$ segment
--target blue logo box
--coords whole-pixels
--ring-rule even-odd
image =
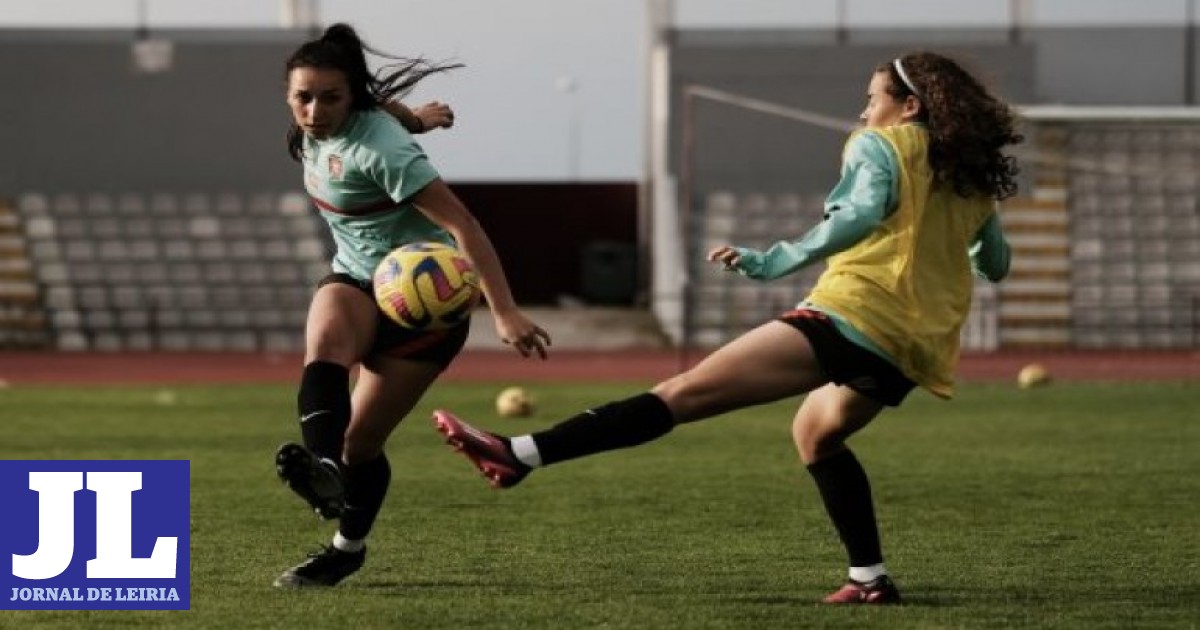
[[[141,461],[89,460],[0,460],[0,503],[6,512],[0,522],[0,610],[187,610],[190,606],[190,462],[182,460]]]

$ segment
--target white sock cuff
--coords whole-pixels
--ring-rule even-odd
[[[863,567],[849,567],[849,578],[855,582],[864,583],[868,583],[888,573],[883,563]]]
[[[352,540],[345,538],[339,530],[334,536],[332,543],[335,548],[341,551],[349,553],[355,553],[362,550],[365,546],[365,540],[361,539],[357,540]]]
[[[524,464],[533,468],[540,467],[542,464],[540,453],[537,448],[536,444],[531,435],[524,435],[511,438],[510,443],[514,456]]]

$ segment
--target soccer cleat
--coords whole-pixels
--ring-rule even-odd
[[[330,545],[320,551],[309,554],[308,559],[300,564],[285,571],[274,581],[273,586],[282,588],[332,587],[361,568],[365,562],[366,548],[356,552],[344,552]]]
[[[336,464],[328,460],[318,458],[305,447],[294,443],[285,443],[279,447],[276,456],[276,468],[278,476],[298,495],[308,503],[320,517],[327,520],[337,518],[341,515],[344,507],[345,491],[341,474]]]
[[[886,574],[867,583],[862,583],[851,580],[837,591],[825,597],[822,602],[833,604],[899,604],[901,600],[899,591]]]
[[[478,429],[460,420],[445,410],[436,410],[433,415],[433,420],[437,430],[445,436],[448,444],[468,458],[483,474],[493,488],[509,488],[521,482],[530,472],[531,468],[522,463],[513,456],[504,440],[497,436]]]

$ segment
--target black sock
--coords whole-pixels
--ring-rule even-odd
[[[547,430],[532,435],[544,465],[606,451],[633,446],[661,437],[670,431],[674,425],[673,414],[661,398],[651,393],[645,393],[634,397],[595,408],[564,421]]]
[[[386,456],[382,454],[371,461],[345,468],[346,494],[346,507],[341,517],[339,530],[343,537],[352,540],[361,540],[368,535],[380,510],[387,492],[391,476],[390,465]]]
[[[322,361],[315,361],[305,366],[298,395],[298,408],[301,430],[305,446],[320,457],[327,458],[340,463],[345,431],[349,425],[351,412],[351,400],[349,390],[349,369],[338,364]]]
[[[863,468],[851,451],[847,450],[809,465],[807,469],[815,480],[826,509],[848,553],[850,567],[864,567],[882,563],[881,548],[869,481]]]

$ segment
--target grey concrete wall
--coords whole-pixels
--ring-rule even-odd
[[[283,152],[281,137],[288,118],[283,103],[282,62],[306,33],[281,31],[174,31],[166,33],[176,44],[174,71],[152,76],[132,71],[129,49],[132,31],[0,31],[0,82],[7,96],[0,100],[0,140],[6,148],[0,159],[0,192],[35,190],[120,191],[151,188],[168,191],[296,189],[297,171]],[[999,91],[1014,102],[1122,105],[1182,105],[1195,98],[1196,64],[1187,62],[1189,32],[1183,28],[1039,28],[1015,33],[1002,29],[913,29],[857,30],[839,34],[832,31],[690,31],[677,34],[674,85],[700,83],[840,117],[853,118],[861,105],[863,85],[872,65],[903,50],[925,47],[962,55],[986,71]],[[721,105],[702,104],[696,118],[706,131],[696,139],[701,148],[717,146],[734,179],[791,177],[806,181],[828,181],[830,159],[842,142],[839,134],[809,130]],[[765,150],[759,139],[765,136],[780,146],[800,147],[789,151]],[[706,163],[697,165],[698,179],[716,175]]]
[[[855,121],[865,102],[866,85],[875,66],[913,47],[908,45],[796,43],[755,44],[745,41],[698,41],[684,39],[675,50],[673,77],[676,113],[684,110],[680,95],[686,85],[698,84],[846,120]],[[838,164],[845,133],[708,100],[693,100],[695,128],[691,167],[698,197],[714,189],[757,190],[766,192],[827,190],[836,180]],[[1034,98],[1035,52],[1031,46],[1000,44],[937,46],[977,70],[998,93],[1012,102],[1028,102]],[[675,169],[682,174],[688,165],[680,162],[683,143],[684,116],[676,116],[674,133]]]
[[[1182,27],[1163,27],[995,29],[863,29],[841,32],[829,30],[698,30],[675,33],[672,81],[676,116],[672,132],[673,170],[683,176],[690,166],[696,199],[715,189],[778,191],[824,191],[835,181],[838,157],[845,135],[723,104],[701,101],[695,107],[694,161],[689,165],[679,162],[684,141],[680,92],[688,84],[699,84],[844,119],[854,119],[860,111],[871,68],[901,52],[916,49],[930,49],[951,54],[971,66],[1000,96],[1015,104],[1163,106],[1197,105],[1200,82],[1197,33]]]
[[[1188,95],[1185,89],[1190,74],[1193,85],[1196,78],[1196,60],[1188,61],[1187,39],[1196,37],[1184,29],[1154,28],[1138,28],[1040,29],[1022,34],[1022,40],[1028,42],[1037,52],[1036,100],[1040,103],[1083,105],[1196,105],[1195,94]]]
[[[285,155],[281,139],[288,120],[283,98],[282,62],[307,33],[280,31],[172,31],[165,34],[176,42],[174,71],[153,76],[132,71],[129,48],[132,31],[54,31],[0,30],[0,82],[6,93],[0,101],[0,195],[27,191],[120,192],[132,190],[173,192],[295,190],[300,185],[296,166]],[[1046,28],[1013,33],[1004,29],[807,31],[690,31],[677,34],[673,86],[699,83],[848,119],[857,115],[871,66],[911,48],[934,48],[962,56],[983,70],[1001,94],[1014,102],[1125,105],[1182,105],[1195,98],[1196,64],[1187,61],[1189,32],[1183,28]],[[695,114],[700,129],[695,179],[713,187],[752,185],[791,190],[823,189],[832,181],[843,134],[810,128],[718,104],[701,103]],[[677,153],[681,140],[676,127],[672,145]]]
[[[830,30],[763,30],[745,31],[703,30],[678,33],[680,49],[701,48],[712,49],[763,46],[797,47],[808,46],[891,47],[902,50],[917,48],[960,50],[978,46],[998,46],[1019,45],[1033,47],[1036,65],[1031,102],[1042,103],[1104,105],[1200,105],[1200,96],[1195,89],[1189,94],[1185,89],[1189,81],[1195,86],[1200,79],[1200,34],[1181,25],[1177,27],[1146,26],[1138,27],[1040,27],[1015,31],[1008,29],[858,29],[840,33]]]
[[[66,32],[0,31],[0,84],[6,93],[0,103],[0,195],[29,191],[110,192],[266,191],[299,189],[299,167],[287,157],[283,139],[289,116],[284,103],[283,63],[304,34],[283,32],[170,33],[175,43],[175,69],[161,74],[144,74],[133,71],[129,45],[133,33],[88,31]]]

